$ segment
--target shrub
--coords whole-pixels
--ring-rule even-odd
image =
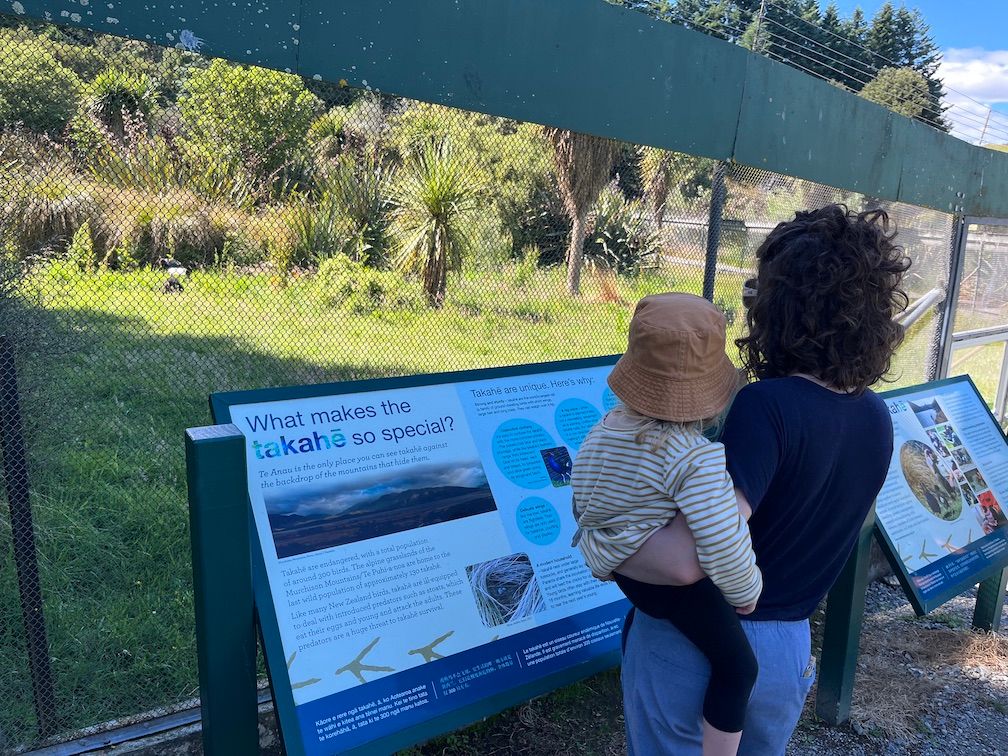
[[[90,221],[85,221],[75,232],[67,249],[66,257],[69,262],[75,265],[83,272],[91,271],[95,268],[96,260],[95,252]]]
[[[294,206],[278,205],[263,209],[252,215],[244,216],[238,235],[254,256],[257,261],[267,261],[278,271],[288,271],[292,266],[296,240],[292,230],[292,219],[300,210]]]
[[[59,63],[48,50],[33,40],[23,42],[3,33],[0,37],[0,126],[7,127],[21,122],[30,130],[55,136],[64,131],[69,120],[76,110],[82,84],[75,73]]]
[[[475,180],[471,165],[457,154],[447,141],[431,140],[418,145],[403,169],[396,196],[397,204],[396,222],[400,245],[397,263],[400,270],[420,274],[430,307],[441,307],[444,301],[448,272],[459,270],[472,245],[471,230],[481,209],[479,203],[481,187]]]
[[[172,257],[189,267],[196,265],[209,265],[217,262],[223,253],[227,230],[209,206],[203,206],[191,212],[153,218],[150,227],[150,237],[151,245],[148,256],[140,262],[151,263],[164,256]]]
[[[513,272],[513,283],[517,289],[523,289],[534,280],[539,266],[539,261],[541,257],[541,252],[537,247],[530,245],[524,249],[521,256],[514,265]]]
[[[295,76],[259,68],[233,65],[216,59],[207,69],[195,71],[188,79],[179,102],[180,114],[189,153],[194,155],[209,152],[219,152],[230,164],[246,167],[256,177],[273,179],[294,169],[303,157],[306,135],[321,107],[320,101],[305,89],[303,82]]]
[[[710,189],[715,162],[711,159],[692,156],[651,147],[643,147],[641,151],[640,168],[645,200],[659,222],[663,220],[668,206],[697,213],[709,201],[706,196]]]
[[[860,96],[890,109],[901,115],[912,118],[921,118],[935,110],[929,88],[927,79],[917,70],[907,67],[883,67],[876,76],[860,90]]]
[[[618,189],[610,185],[601,194],[595,206],[595,223],[584,243],[584,255],[588,264],[622,274],[636,274],[642,269],[656,265],[659,249],[658,236],[649,226],[647,214],[639,201],[627,201]]]
[[[240,238],[246,216],[240,210],[206,202],[204,198],[194,193],[168,189],[161,192],[103,187],[99,199],[101,213],[95,228],[94,238],[103,264],[114,270],[154,264],[162,257],[172,256],[189,266],[203,266],[217,264],[224,259],[226,241]]]
[[[11,229],[11,236],[23,255],[30,255],[48,249],[63,250],[81,225],[97,215],[97,207],[90,190],[75,179],[65,180],[44,173],[41,177],[30,176],[11,189],[0,206],[0,227]]]
[[[373,157],[354,160],[347,155],[337,162],[335,171],[327,179],[325,193],[341,218],[343,239],[342,251],[354,259],[373,266],[380,266],[388,260],[393,244],[391,230],[393,203],[391,198],[392,186],[392,171]]]
[[[450,141],[457,153],[468,163],[475,182],[491,189],[484,198],[486,209],[492,211],[503,235],[510,241],[510,255],[515,258],[530,244],[542,249],[542,264],[551,264],[563,261],[563,250],[558,251],[557,238],[562,246],[570,231],[570,222],[566,217],[556,188],[552,151],[540,127],[482,114],[468,113],[440,106],[419,103],[391,117],[392,134],[388,139],[400,160],[406,160],[416,144],[432,139]]]
[[[724,297],[718,297],[714,304],[722,312],[725,317],[728,328],[731,328],[735,324],[737,317],[737,309]]]
[[[313,122],[307,133],[307,138],[315,156],[326,159],[332,159],[344,153],[350,145],[350,131],[347,127],[349,118],[348,108],[342,107],[335,107],[325,113]]]
[[[567,248],[567,242],[571,229],[571,223],[554,184],[546,181],[536,181],[524,198],[512,198],[502,202],[501,221],[511,241],[512,254],[517,257],[529,246],[539,250],[538,264],[543,267],[564,264]]]
[[[422,304],[422,294],[418,285],[408,281],[396,271],[380,271],[366,266],[343,255],[338,255],[322,261],[315,279],[322,297],[329,305],[343,308],[361,314],[382,310],[418,309]]]
[[[37,174],[43,169],[56,174],[73,172],[72,157],[64,146],[45,133],[32,132],[21,125],[11,128],[0,130],[0,163],[12,161],[21,166],[30,166]],[[0,180],[11,177],[10,172],[5,171],[0,176]],[[8,193],[1,192],[0,199]]]
[[[327,258],[342,254],[346,235],[346,229],[339,205],[335,197],[328,193],[324,193],[315,203],[306,198],[291,214],[288,220],[289,228],[293,241],[286,267],[304,267],[318,265]]]
[[[88,170],[103,183],[120,189],[139,190],[155,193],[170,193],[175,190],[197,194],[212,203],[223,203],[244,208],[250,207],[262,191],[239,167],[226,161],[217,153],[206,150],[192,156],[161,136],[148,134],[144,122],[127,114],[125,118],[125,139],[120,142],[104,131],[95,131],[100,147],[91,153],[88,163]]]
[[[119,140],[125,139],[126,118],[147,123],[156,101],[155,89],[150,79],[143,73],[133,73],[118,69],[110,68],[98,75],[85,89],[82,104],[82,114],[88,117]]]
[[[645,186],[643,168],[643,150],[635,145],[624,143],[620,143],[612,172],[612,178],[623,195],[629,200],[640,200],[644,195]]]

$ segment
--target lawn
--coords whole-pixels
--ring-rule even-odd
[[[295,277],[283,285],[268,273],[194,273],[178,296],[162,293],[163,274],[156,272],[82,274],[67,264],[53,264],[26,280],[17,321],[18,355],[44,598],[61,721],[68,730],[178,702],[197,694],[182,437],[184,428],[209,423],[207,396],[211,391],[474,368],[613,353],[622,350],[632,305],[643,294],[674,288],[699,291],[702,272],[692,268],[603,283],[591,277],[584,297],[573,302],[563,291],[563,271],[527,269],[518,263],[467,272],[451,282],[447,304],[440,312],[423,308],[361,310],[361,300],[341,301],[314,276]],[[0,732],[12,743],[31,741],[34,721],[13,566],[5,550],[0,575],[0,698],[13,704],[0,710]],[[719,278],[717,299],[738,304],[741,277],[728,275]]]
[[[46,615],[62,725],[72,729],[180,702],[197,694],[182,436],[184,428],[208,423],[207,395],[212,391],[454,370],[616,353],[623,348],[633,303],[647,293],[671,289],[699,292],[703,271],[687,267],[612,281],[589,277],[584,297],[572,301],[564,292],[563,271],[529,269],[520,263],[470,270],[451,281],[445,308],[367,306],[368,299],[337,297],[319,276],[305,275],[281,282],[267,272],[196,272],[177,296],[162,293],[163,273],[149,272],[82,274],[69,265],[54,262],[24,282],[17,324],[18,354]],[[0,734],[13,744],[32,740],[34,721],[13,568],[7,551],[0,558],[0,698],[12,704],[0,711]],[[933,323],[924,320],[914,328],[895,366],[900,385],[921,381]],[[742,275],[721,274],[715,299],[725,305],[737,336],[743,319],[739,304]],[[581,695],[576,688],[546,705],[559,711]],[[615,678],[603,676],[589,685],[613,688]]]

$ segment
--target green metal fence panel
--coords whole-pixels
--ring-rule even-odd
[[[925,199],[928,206],[952,213],[972,212],[970,208],[975,207],[981,179],[980,165],[990,151],[950,137],[918,122],[903,118],[900,127],[904,134],[903,160],[898,199],[913,204],[919,204]]]
[[[79,2],[75,0],[23,0],[0,4],[0,10],[28,19],[37,19],[73,28],[83,28],[170,47],[179,47],[213,56],[283,71],[294,71],[297,67],[301,0],[244,0],[239,3],[226,0],[175,0],[171,2],[139,3],[130,0]]]
[[[485,0],[416,3],[400,0],[380,0],[370,3],[305,0],[301,47],[300,73],[427,101],[724,159],[731,154],[747,56],[744,50],[727,44],[711,47],[705,36],[600,3],[573,0],[489,2]]]
[[[807,178],[822,183],[880,197],[898,197],[905,146],[898,128],[905,119],[872,102],[838,91],[798,70],[772,60],[752,56],[748,67],[744,100],[740,116],[734,159],[743,164]]]

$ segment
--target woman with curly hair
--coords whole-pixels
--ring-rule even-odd
[[[747,711],[739,754],[762,756],[783,754],[815,677],[808,619],[839,575],[887,472],[892,451],[892,426],[886,406],[869,388],[886,376],[904,331],[893,319],[908,303],[900,281],[911,263],[894,241],[887,215],[881,210],[855,214],[836,204],[813,212],[798,212],[793,220],[776,226],[758,250],[758,278],[747,287],[747,335],[736,342],[751,383],[739,392],[726,419],[721,437],[740,510],[749,520],[752,543],[765,585],[756,609],[741,622],[758,661],[759,671]],[[702,704],[711,669],[705,657],[670,623],[637,611],[629,616],[624,636],[623,685],[628,751],[635,755],[702,753]],[[689,529],[677,517],[618,568],[620,573],[642,585],[690,585],[704,578]]]

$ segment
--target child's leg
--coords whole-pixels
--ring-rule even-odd
[[[705,753],[709,733],[712,746],[715,740],[725,745],[722,750],[709,752],[734,753],[744,721],[746,708],[758,671],[756,660],[736,613],[709,579],[685,587],[657,586],[643,583],[615,574],[616,582],[635,606],[653,617],[668,619],[707,657],[711,666],[711,675],[704,703],[705,733]]]

